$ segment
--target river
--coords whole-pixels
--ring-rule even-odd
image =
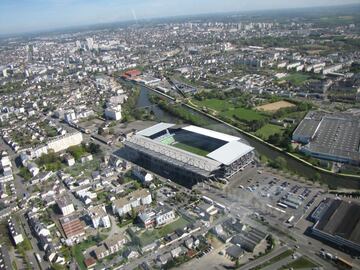
[[[325,183],[331,187],[347,188],[354,189],[360,189],[360,179],[353,177],[342,176],[319,171],[311,167],[306,165],[299,161],[288,156],[284,153],[278,151],[265,144],[262,143],[251,137],[241,133],[235,129],[208,117],[205,115],[184,106],[188,111],[203,118],[207,123],[204,127],[217,131],[240,137],[247,141],[252,146],[255,148],[258,154],[266,156],[269,160],[273,160],[278,157],[282,157],[286,159],[288,169],[306,178],[310,179],[317,173],[319,173],[321,178],[321,182]],[[143,86],[142,85],[137,105],[137,107],[141,107],[152,106],[156,121],[163,122],[178,123],[182,120],[164,111],[156,105],[154,107],[149,98],[149,89]]]

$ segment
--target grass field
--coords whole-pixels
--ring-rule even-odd
[[[193,102],[199,106],[202,107],[204,106],[208,108],[216,111],[221,115],[222,115],[233,118],[235,115],[238,119],[242,120],[247,121],[259,120],[265,118],[265,116],[260,112],[251,109],[241,108],[235,108],[233,104],[227,101],[218,99],[207,99],[202,101],[194,100]]]
[[[270,265],[275,264],[275,263],[280,261],[292,255],[295,252],[292,250],[288,250],[272,258],[260,265],[254,268],[255,269],[262,269]]]
[[[311,269],[319,266],[308,259],[305,257],[303,256],[283,267],[283,269]]]
[[[241,120],[248,121],[260,120],[265,118],[265,116],[258,112],[250,109],[242,108],[231,108],[225,113],[223,113],[227,116],[232,117],[236,116],[237,118]]]
[[[284,80],[288,81],[295,85],[295,86],[299,86],[306,82],[310,77],[308,75],[300,73],[294,73],[285,77]]]
[[[143,246],[151,243],[166,236],[166,235],[171,233],[175,231],[177,229],[182,228],[187,225],[191,223],[189,221],[183,217],[180,216],[177,220],[171,223],[160,228],[151,230],[147,230],[140,235],[139,236],[140,242]]]
[[[175,142],[177,143],[172,144],[172,146],[186,151],[189,152],[202,156],[205,156],[210,153],[209,152],[202,149],[198,148],[185,144],[179,142]]]
[[[202,101],[194,100],[194,104],[195,103],[200,106],[205,106],[214,110],[219,111],[217,112],[225,111],[229,109],[229,107],[232,107],[232,103],[231,105],[228,101],[217,99],[207,99]]]
[[[93,171],[98,170],[99,166],[100,166],[100,162],[99,160],[95,158],[94,160],[90,161],[87,162],[83,164],[79,162],[77,162],[74,166],[66,168],[64,171],[74,177],[76,177],[80,175],[86,176],[90,176]]]
[[[257,136],[266,140],[267,139],[272,135],[277,134],[282,134],[283,130],[283,128],[279,126],[271,124],[266,124],[261,128],[257,130],[255,134]]]

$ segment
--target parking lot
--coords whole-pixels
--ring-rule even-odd
[[[252,168],[254,170],[248,179],[241,179],[236,183],[235,187],[229,188],[227,192],[231,195],[236,195],[240,201],[248,202],[252,202],[252,208],[261,215],[274,215],[285,224],[290,227],[294,226],[308,211],[313,206],[315,206],[315,201],[325,192],[319,188],[315,188],[305,183],[301,183],[286,177],[273,176],[270,172]]]
[[[304,231],[313,224],[305,219],[323,198],[331,196],[324,191],[320,186],[294,178],[296,176],[275,174],[269,169],[265,169],[261,167],[249,166],[243,171],[237,174],[230,180],[228,185],[223,190],[215,188],[213,183],[200,184],[197,188],[201,190],[204,195],[209,195],[209,197],[217,197],[219,201],[224,203],[230,207],[232,211],[236,212],[238,217],[248,216],[250,214],[260,217],[264,220],[272,221],[289,229],[295,227],[301,231]]]

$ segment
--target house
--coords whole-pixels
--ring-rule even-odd
[[[149,186],[153,180],[153,175],[149,173],[145,170],[140,168],[141,167],[134,167],[133,171],[133,175],[140,180],[141,183],[146,186]]]
[[[24,241],[24,239],[19,226],[18,227],[18,223],[13,218],[9,218],[8,221],[8,225],[9,231],[15,245],[17,245],[22,242]]]
[[[179,246],[175,248],[170,251],[172,258],[174,259],[184,254],[185,252],[185,250],[180,246]]]
[[[217,208],[214,205],[207,203],[204,202],[202,203],[198,206],[201,211],[207,213],[208,215],[212,216],[218,213],[218,212]]]
[[[126,258],[129,260],[130,259],[138,258],[140,255],[138,251],[131,249],[127,249],[129,250],[125,251],[124,256]]]
[[[94,258],[90,257],[86,258],[84,261],[84,265],[85,265],[87,269],[91,269],[94,268],[96,264],[96,260]]]
[[[68,196],[61,196],[63,197],[58,197],[56,200],[58,207],[62,213],[63,216],[66,216],[74,212],[75,211],[74,206],[71,200]]]
[[[155,219],[156,219],[156,226],[162,226],[166,224],[170,223],[176,219],[174,210],[164,206],[159,209],[156,209],[159,211],[157,211]]]
[[[154,211],[150,211],[148,212],[143,212],[138,215],[138,219],[142,227],[147,228],[149,228],[155,226],[155,215],[156,215]]]
[[[99,260],[118,252],[124,247],[124,245],[127,241],[126,237],[123,235],[115,235],[110,239],[105,240],[103,244],[97,247],[94,251],[95,257]]]
[[[12,165],[9,157],[7,152],[5,151],[4,150],[1,154],[0,164],[2,168],[9,167],[7,166],[12,167]]]
[[[78,215],[73,215],[71,216],[67,216],[60,219],[60,223],[62,227],[65,234],[66,238],[76,238],[85,235],[85,231],[83,222],[76,216]]]
[[[64,155],[64,160],[66,164],[70,167],[74,165],[75,165],[75,160],[73,156],[67,153],[67,154]]]
[[[88,209],[88,214],[92,221],[94,228],[102,227],[107,228],[111,227],[111,224],[110,219],[103,205],[97,205],[99,206],[95,206]]]
[[[92,179],[96,181],[101,179],[101,176],[99,171],[94,171],[91,173]]]
[[[102,245],[100,246],[95,248],[93,252],[97,260],[101,260],[110,255],[108,250],[106,249],[104,245]]]
[[[81,160],[80,158],[81,163],[85,163],[89,161],[92,161],[93,160],[93,156],[90,154],[88,154],[86,155],[82,157],[81,156]]]
[[[123,161],[118,157],[114,155],[112,155],[109,157],[108,164],[114,167],[120,167],[122,165]]]
[[[122,112],[121,105],[117,105],[115,106],[111,106],[105,109],[105,113],[104,111],[105,117],[107,119],[114,120],[116,121],[121,120],[122,116]]]
[[[199,246],[200,242],[200,240],[192,236],[193,237],[190,237],[184,241],[184,246],[189,249],[192,249],[198,246]]]
[[[176,216],[174,210],[173,210],[168,207],[163,206],[150,211],[140,213],[138,217],[138,218],[140,222],[144,228],[147,228],[155,226],[162,226],[171,222],[175,220]]]
[[[113,201],[112,206],[113,213],[122,216],[130,212],[134,208],[136,208],[142,205],[147,205],[151,204],[152,200],[152,199],[151,195],[149,191],[145,189],[140,189],[130,193],[126,196],[117,200]]]
[[[121,250],[127,241],[126,237],[123,235],[115,235],[110,239],[108,239],[104,241],[104,245],[109,251],[110,254],[113,254]]]
[[[27,168],[33,177],[37,175],[38,174],[40,170],[36,164],[34,163],[28,163],[27,166]]]
[[[36,216],[32,216],[28,214],[30,226],[34,231],[38,237],[42,236],[46,237],[50,236],[50,232],[44,224],[40,222]]]
[[[172,260],[172,256],[171,253],[167,252],[168,253],[165,253],[161,255],[158,256],[157,259],[160,263],[161,265],[165,265],[166,264],[170,261]]]

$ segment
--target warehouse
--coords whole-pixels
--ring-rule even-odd
[[[160,123],[137,133],[125,142],[125,147],[126,157],[139,165],[171,179],[178,180],[187,186],[191,186],[202,180],[208,179],[225,178],[231,176],[249,164],[254,159],[254,148],[246,144],[237,137],[194,126],[178,126],[174,124],[164,123]]]
[[[310,112],[299,125],[294,132],[292,137],[294,141],[304,144],[300,149],[305,154],[316,158],[351,164],[352,165],[360,165],[360,121],[358,117],[347,114],[326,114],[314,112]]]
[[[331,199],[328,198],[319,205],[312,215],[315,224],[311,230],[314,235],[331,242],[341,247],[351,249],[360,252],[360,206],[358,203]]]

